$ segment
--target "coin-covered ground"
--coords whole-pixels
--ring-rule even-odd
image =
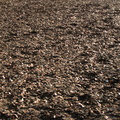
[[[0,0],[0,120],[120,120],[120,0],[47,0]]]

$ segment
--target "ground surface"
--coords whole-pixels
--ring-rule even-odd
[[[56,0],[0,0],[0,120],[9,120],[7,119],[16,120],[82,120],[120,120],[120,0],[104,0],[106,1],[98,0]]]

